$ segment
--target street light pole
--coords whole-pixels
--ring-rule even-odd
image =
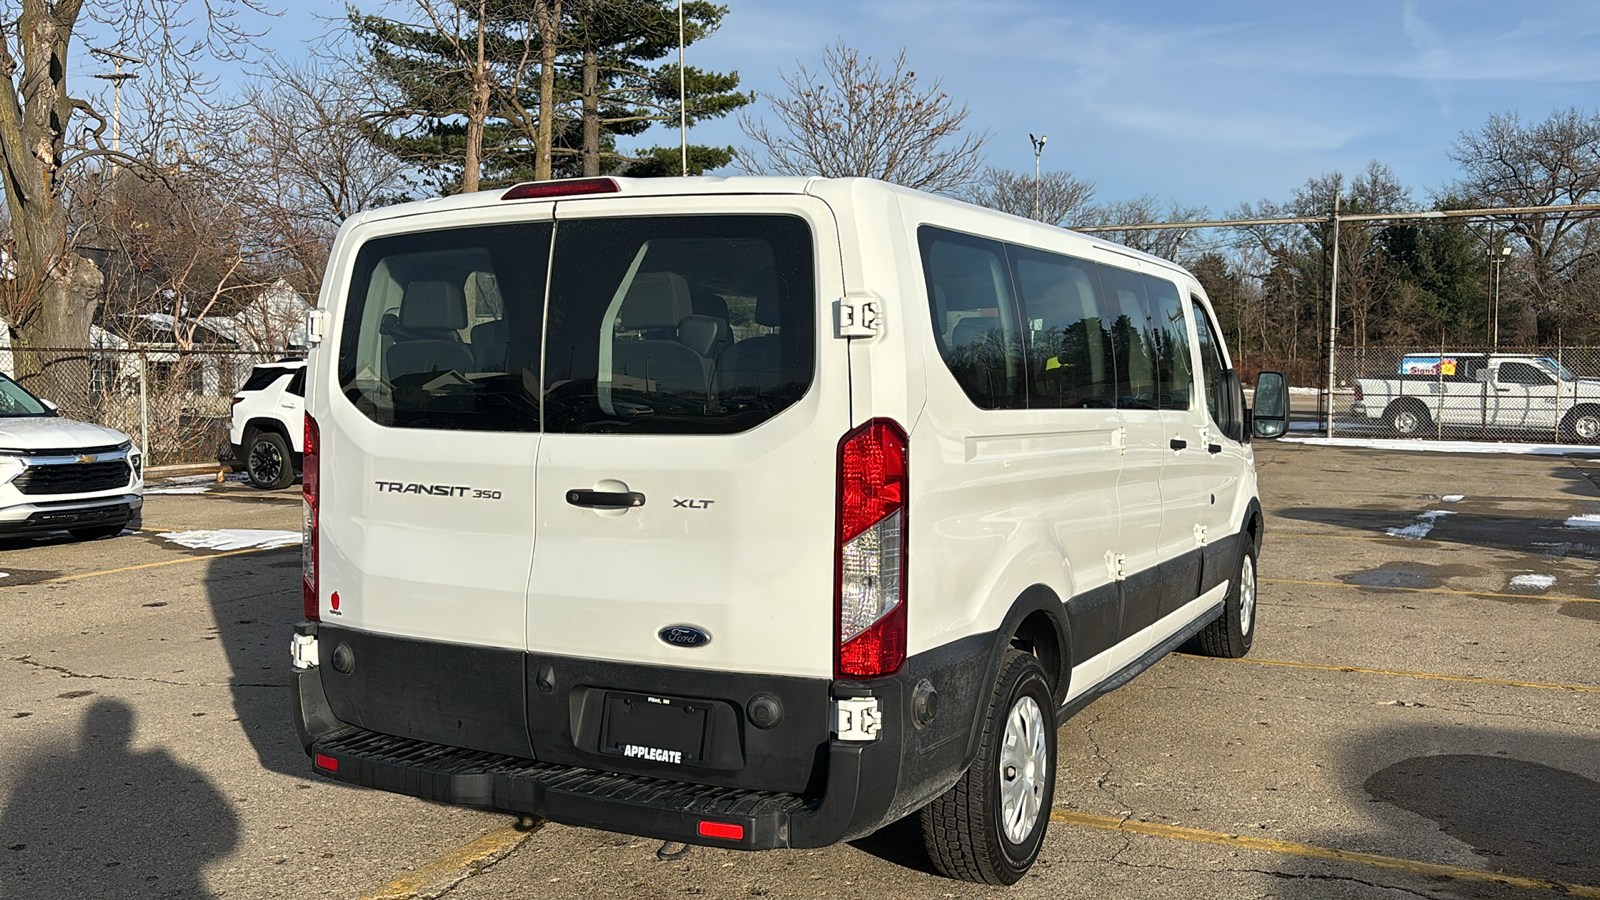
[[[1498,254],[1491,253],[1491,263],[1494,270],[1493,289],[1492,318],[1493,327],[1491,349],[1496,352],[1498,348],[1498,326],[1500,299],[1500,278],[1504,263],[1509,257],[1513,249],[1507,245],[1502,245]]]
[[[1039,221],[1041,216],[1039,198],[1040,168],[1040,156],[1047,140],[1047,135],[1042,135],[1036,138],[1030,133],[1029,137],[1033,147],[1035,159],[1033,210],[1033,218]]]
[[[682,0],[678,0],[677,8],[678,14],[678,57],[680,77],[680,147],[681,153],[682,175],[687,176],[686,99],[686,77],[684,67],[684,16]]]

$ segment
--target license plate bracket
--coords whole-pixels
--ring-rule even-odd
[[[607,691],[605,697],[600,746],[601,754],[679,765],[703,765],[705,757],[708,725],[713,704],[709,701],[636,693]]]

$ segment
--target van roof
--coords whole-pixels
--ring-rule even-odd
[[[1050,226],[959,200],[869,178],[835,178],[787,176],[707,176],[640,178],[602,176],[618,186],[617,192],[573,194],[569,203],[620,196],[643,197],[653,196],[672,197],[699,195],[809,195],[824,198],[885,192],[913,199],[915,203],[940,205],[961,210],[963,214],[988,217],[1015,225],[1050,229],[1050,233],[1068,232],[1079,240],[1180,273],[1186,271],[1174,262],[1091,235]],[[502,200],[508,189],[503,187],[382,207],[357,214],[349,224],[356,225],[412,216],[491,208],[507,203],[535,203],[564,198]],[[562,179],[574,182],[594,179]]]

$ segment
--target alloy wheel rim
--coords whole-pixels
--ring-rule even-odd
[[[263,441],[255,444],[252,448],[250,458],[250,471],[255,480],[261,483],[271,483],[277,480],[282,470],[282,460],[276,449],[271,443]]]
[[[1253,626],[1253,619],[1256,602],[1256,583],[1252,557],[1247,552],[1242,559],[1239,590],[1240,602],[1239,618],[1241,635],[1249,635]]]
[[[1409,433],[1417,429],[1418,425],[1418,420],[1414,413],[1408,411],[1404,411],[1397,414],[1395,418],[1394,423],[1396,430],[1405,433]]]
[[[998,771],[1000,781],[1001,823],[1006,838],[1013,844],[1021,844],[1033,830],[1040,816],[1046,782],[1049,775],[1048,735],[1041,709],[1031,696],[1023,696],[1009,709],[1002,740]]]
[[[1586,440],[1592,440],[1600,435],[1600,417],[1590,416],[1583,416],[1575,422],[1575,430],[1578,436]]]

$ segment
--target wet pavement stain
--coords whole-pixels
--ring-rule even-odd
[[[1343,582],[1363,587],[1382,588],[1433,588],[1442,587],[1448,578],[1477,576],[1486,574],[1484,570],[1477,567],[1457,564],[1447,565],[1433,565],[1411,562],[1399,563],[1387,563],[1377,568],[1336,576]]]
[[[1590,603],[1568,602],[1559,607],[1557,613],[1572,618],[1600,623],[1600,603]]]

